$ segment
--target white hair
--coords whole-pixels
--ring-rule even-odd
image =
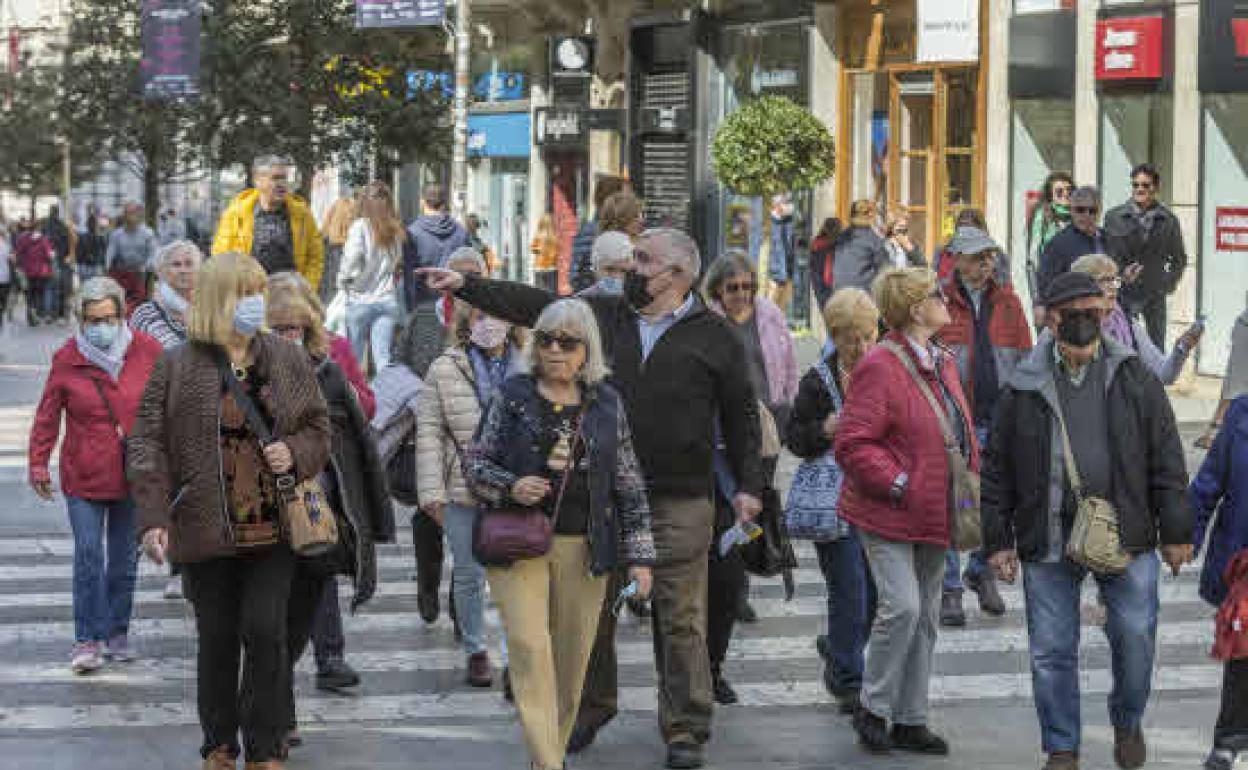
[[[119,315],[124,317],[126,305],[124,289],[114,279],[104,276],[90,278],[81,285],[77,308],[77,314],[80,319],[84,316],[87,305],[106,300],[112,300]]]
[[[647,242],[660,241],[665,247],[662,252],[653,255],[662,257],[664,265],[674,267],[687,276],[691,283],[696,282],[701,272],[702,263],[697,243],[685,232],[672,228],[654,228],[643,231],[638,242]]]
[[[634,248],[631,238],[625,233],[617,231],[608,231],[598,236],[593,242],[591,256],[594,273],[600,273],[609,266],[630,262],[634,259]]]
[[[541,365],[536,340],[536,332],[549,331],[561,331],[577,337],[584,341],[586,358],[577,378],[589,385],[596,385],[611,374],[606,362],[596,317],[588,304],[582,300],[569,298],[556,301],[545,308],[535,323],[521,362],[522,369],[540,378]]]
[[[203,256],[199,246],[188,240],[176,240],[160,248],[155,261],[155,267],[158,275],[164,272],[168,265],[177,254],[183,252],[194,253],[197,265],[202,263]]]

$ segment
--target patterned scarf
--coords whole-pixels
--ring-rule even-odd
[[[128,325],[122,322],[118,335],[111,348],[107,350],[102,350],[92,345],[85,337],[80,329],[75,335],[75,339],[78,350],[88,361],[105,371],[117,383],[125,363],[125,356],[133,337]]]

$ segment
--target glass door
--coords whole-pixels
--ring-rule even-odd
[[[936,119],[936,83],[933,70],[893,72],[891,76],[891,133],[895,140],[891,143],[889,185],[889,210],[908,214],[911,234],[921,252],[927,254],[933,241],[932,227],[939,213],[935,195]]]

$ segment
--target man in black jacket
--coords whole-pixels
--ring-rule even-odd
[[[1101,194],[1095,186],[1082,186],[1073,191],[1070,196],[1071,223],[1063,230],[1053,237],[1041,253],[1037,284],[1039,295],[1033,299],[1033,305],[1040,306],[1050,284],[1054,278],[1069,271],[1076,260],[1088,254],[1106,253],[1107,242],[1100,226]],[[1038,312],[1036,322],[1038,326],[1044,327],[1043,314]]]
[[[714,422],[719,417],[731,471],[741,484],[733,504],[740,518],[751,519],[759,513],[763,478],[759,453],[760,432],[757,400],[740,364],[745,354],[743,343],[724,319],[709,311],[694,291],[701,265],[697,246],[689,236],[672,228],[643,232],[634,249],[636,269],[626,275],[624,295],[598,295],[583,297],[596,313],[613,381],[624,399],[639,461],[646,477],[659,560],[654,569],[653,621],[661,729],[668,748],[668,768],[701,768],[704,743],[709,739],[713,699],[706,639],[706,602],[709,552],[714,526],[713,481]],[[519,325],[531,326],[556,295],[526,285],[461,275],[450,270],[420,270],[431,289],[455,292],[458,297],[492,315]],[[587,677],[587,695],[569,746],[574,751],[586,747],[615,712],[614,616],[605,611]]]
[[[1013,583],[1022,561],[1035,702],[1040,720],[1043,749],[1050,755],[1045,770],[1077,770],[1080,738],[1078,650],[1081,586],[1089,570],[1067,558],[1066,549],[1078,505],[1067,464],[1072,461],[1082,493],[1107,500],[1116,512],[1122,546],[1133,558],[1124,574],[1094,574],[1107,611],[1114,680],[1109,704],[1115,739],[1115,760],[1121,768],[1139,768],[1147,755],[1141,725],[1151,686],[1158,612],[1159,547],[1174,575],[1192,556],[1193,518],[1186,498],[1187,478],[1178,430],[1164,388],[1131,351],[1101,334],[1104,295],[1091,276],[1070,272],[1052,280],[1045,298],[1048,325],[1031,356],[1017,368],[1000,397],[984,461],[982,503],[985,548],[1000,578]],[[1063,429],[1067,431],[1073,459],[1063,451]]]
[[[1166,298],[1176,290],[1188,261],[1180,223],[1173,213],[1156,199],[1161,175],[1151,164],[1141,164],[1131,171],[1132,196],[1129,201],[1107,212],[1104,224],[1107,253],[1115,258],[1124,274],[1128,265],[1140,265],[1139,279],[1123,291],[1123,303],[1129,312],[1143,315],[1149,336],[1158,348],[1164,350],[1167,313]]]

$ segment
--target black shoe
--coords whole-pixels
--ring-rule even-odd
[[[854,714],[860,702],[860,691],[855,689],[836,692],[832,693],[837,702],[838,712],[845,715],[850,715]]]
[[[739,701],[739,697],[728,681],[718,672],[713,672],[713,695],[716,703],[722,705],[736,705]]]
[[[631,614],[638,619],[649,619],[652,615],[652,611],[649,599],[633,595],[625,600]]]
[[[696,743],[680,741],[668,745],[667,750],[666,767],[672,770],[692,770],[703,767],[704,761],[702,745]]]
[[[514,694],[512,686],[509,667],[504,667],[502,675],[502,691],[504,700],[509,703],[514,703]]]
[[[962,593],[958,591],[947,591],[942,594],[942,601],[940,613],[940,625],[946,627],[964,627],[966,623],[966,616],[962,604]]]
[[[976,574],[968,570],[963,575],[963,581],[965,586],[977,594],[981,610],[986,614],[997,617],[1004,615],[1006,608],[1004,600],[999,591],[996,579],[988,572]]]
[[[1238,756],[1237,752],[1231,749],[1214,747],[1211,751],[1204,763],[1203,767],[1207,770],[1233,770],[1237,760]]]
[[[419,613],[423,621],[428,624],[436,622],[440,613],[440,608],[437,588],[428,589],[422,586],[418,591],[417,601]]]
[[[328,691],[338,691],[358,686],[360,682],[360,677],[356,671],[343,660],[339,659],[329,662],[325,669],[316,674],[316,685],[318,689]]]
[[[598,732],[603,725],[594,725],[576,724],[569,738],[567,749],[567,753],[572,754],[576,754],[580,753],[590,746],[595,740]]]
[[[949,747],[946,741],[933,733],[924,725],[894,725],[891,734],[891,741],[893,748],[914,753],[939,756],[946,756],[949,752]]]
[[[748,600],[748,598],[743,595],[738,603],[737,610],[737,618],[740,622],[747,623],[756,623],[758,619],[757,613]]]
[[[820,634],[816,639],[816,647],[819,655],[825,664],[831,665],[833,657],[831,646],[831,642],[829,638],[826,634]]]
[[[888,753],[891,749],[891,743],[886,720],[873,714],[860,704],[854,709],[853,726],[858,735],[860,744],[871,753],[880,754]]]
[[[1132,729],[1114,727],[1114,756],[1116,764],[1124,770],[1134,770],[1144,765],[1147,757],[1147,747],[1144,735],[1139,727]]]

